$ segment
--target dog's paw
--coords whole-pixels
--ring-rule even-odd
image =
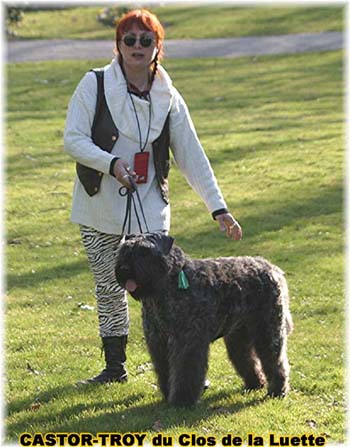
[[[289,391],[289,386],[286,386],[281,389],[275,390],[271,390],[269,389],[267,394],[267,398],[273,398],[282,399],[286,397]]]

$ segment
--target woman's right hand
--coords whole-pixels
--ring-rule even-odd
[[[118,159],[115,163],[113,168],[113,172],[115,177],[121,184],[129,189],[132,189],[132,186],[129,180],[129,177],[133,177],[136,181],[137,176],[135,172],[133,170],[129,165],[130,164],[122,159]]]

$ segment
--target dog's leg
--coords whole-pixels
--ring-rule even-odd
[[[263,387],[266,381],[259,361],[254,351],[252,339],[246,327],[243,326],[224,337],[225,344],[227,349],[227,352],[232,364],[238,373],[244,380],[244,386],[246,391],[258,389]]]
[[[203,391],[208,364],[209,340],[207,343],[202,339],[191,340],[190,343],[186,340],[174,339],[169,340],[170,349],[169,353],[170,377],[170,386],[168,402],[172,405],[182,407],[192,407],[197,401]]]
[[[147,322],[144,318],[143,324],[145,337],[149,352],[150,353],[155,372],[157,376],[159,388],[165,399],[167,400],[169,393],[169,373],[168,350],[168,341],[166,337],[162,337],[160,329],[155,325],[151,323],[153,323],[152,319],[147,319]]]
[[[263,369],[268,381],[268,395],[275,397],[283,397],[289,392],[289,364],[287,356],[287,329],[284,316],[280,309],[276,308],[272,314],[270,319],[264,322],[260,320],[257,324],[258,329],[255,344],[255,348],[262,365]]]

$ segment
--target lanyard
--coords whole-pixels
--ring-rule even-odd
[[[140,151],[143,152],[148,142],[150,131],[151,124],[151,120],[152,104],[150,95],[148,95],[149,99],[149,117],[148,128],[145,142],[143,146],[142,145],[142,141],[141,128],[138,116],[132,94],[130,91],[128,91],[133,107],[135,115],[138,128],[139,138]]]

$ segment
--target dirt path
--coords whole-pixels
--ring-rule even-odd
[[[268,36],[216,39],[178,40],[171,40],[165,41],[165,57],[170,58],[215,57],[235,57],[259,55],[288,54],[337,50],[344,47],[344,35],[340,32],[327,32],[323,33],[298,34],[274,36]],[[113,55],[113,48],[114,44],[111,38],[111,41],[99,40],[20,40],[7,42],[5,50],[6,61],[11,63],[16,62],[73,59],[111,59]]]

